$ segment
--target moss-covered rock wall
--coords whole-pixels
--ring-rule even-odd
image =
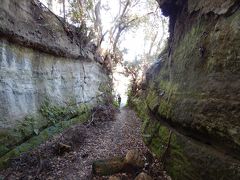
[[[239,179],[240,175],[240,94],[240,50],[240,10],[239,8],[240,2],[236,0],[218,1],[164,0],[158,0],[159,4],[164,15],[169,16],[170,20],[169,30],[170,34],[168,47],[162,53],[160,57],[160,61],[153,65],[148,71],[146,77],[146,90],[142,92],[141,96],[132,100],[132,104],[139,109],[144,103],[145,109],[148,113],[145,121],[144,135],[148,144],[153,151],[161,156],[162,152],[169,136],[169,129],[173,131],[171,138],[171,150],[166,167],[174,179]]]
[[[90,43],[84,28],[77,28],[64,22],[61,17],[58,17],[40,4],[39,1],[31,0],[0,0],[0,103],[0,168],[7,164],[9,159],[18,155],[21,153],[34,147],[56,133],[60,132],[65,128],[75,123],[86,121],[89,114],[89,107],[95,104],[103,101],[106,94],[111,93],[111,80],[108,75],[108,73],[101,64],[97,62],[95,57],[99,56],[94,49],[94,45]]]

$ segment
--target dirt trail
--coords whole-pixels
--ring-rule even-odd
[[[97,123],[87,128],[86,126],[81,125],[85,135],[84,142],[77,148],[72,151],[61,156],[56,156],[46,159],[46,164],[42,163],[44,167],[40,167],[39,163],[34,168],[34,165],[30,167],[25,165],[20,165],[19,167],[13,166],[1,173],[6,176],[7,174],[7,179],[69,179],[73,180],[76,179],[81,180],[88,179],[92,179],[91,170],[91,165],[94,160],[107,158],[120,155],[125,155],[128,150],[132,149],[136,149],[142,152],[146,152],[147,150],[142,140],[141,135],[141,121],[138,119],[133,111],[127,108],[122,108],[119,113],[116,113],[116,120],[112,121],[102,122]],[[53,142],[56,137],[51,140],[43,145],[39,149],[44,152],[44,146],[47,146]],[[39,172],[39,167],[41,169]]]
[[[127,108],[122,108],[120,112],[116,114],[116,121],[107,122],[97,126],[92,129],[87,136],[85,144],[80,151],[84,152],[89,154],[88,158],[82,161],[80,167],[78,163],[78,171],[76,172],[81,179],[90,179],[91,173],[91,169],[92,161],[98,159],[102,159],[120,155],[125,155],[128,150],[133,149],[137,149],[141,151],[146,150],[146,147],[145,147],[141,137],[141,123],[139,119],[138,119],[133,111]],[[65,175],[69,176],[66,171]],[[87,152],[86,150],[91,150]],[[72,171],[67,171],[70,172]]]

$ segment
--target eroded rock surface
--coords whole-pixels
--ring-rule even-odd
[[[240,106],[240,23],[240,12],[239,8],[240,2],[235,0],[219,1],[195,1],[189,0],[183,1],[169,0],[158,0],[159,4],[163,12],[163,14],[170,17],[170,25],[169,27],[170,35],[168,47],[162,53],[160,57],[160,61],[151,67],[147,73],[144,93],[133,101],[138,110],[139,114],[145,119],[145,130],[144,132],[145,140],[154,151],[161,156],[165,152],[164,147],[168,145],[169,129],[174,131],[171,141],[172,150],[167,164],[170,174],[177,179],[239,179],[240,175]],[[142,113],[142,108],[149,112],[151,118]],[[165,144],[162,148],[160,144]],[[146,97],[146,101],[142,100]]]
[[[93,104],[103,101],[103,96],[110,92],[111,88],[109,84],[110,82],[107,72],[102,65],[95,61],[96,54],[94,45],[90,43],[84,26],[77,28],[64,22],[61,17],[55,15],[37,1],[33,0],[0,0],[0,103],[0,157],[8,153],[7,158],[0,158],[0,169],[12,156],[16,156],[22,152],[31,149],[34,145],[38,145],[41,141],[34,141],[23,148],[19,148],[15,151],[11,151],[18,145],[28,140],[33,136],[38,135],[46,128],[54,125],[54,127],[44,131],[44,138],[45,140],[55,133],[69,126],[69,124],[86,120],[88,116],[80,117],[84,114],[90,114],[83,104]],[[58,124],[59,122],[68,120],[72,121]],[[70,120],[79,116],[78,119]]]
[[[26,116],[37,112],[40,106],[47,97],[49,101],[65,105],[71,101],[79,104],[87,102],[96,101],[95,97],[102,94],[100,86],[107,84],[108,79],[102,68],[102,66],[94,61],[77,60],[69,58],[59,57],[55,56],[12,44],[5,40],[0,40],[0,53],[1,57],[0,62],[0,77],[1,75],[0,84],[0,98],[2,103],[0,105],[1,122],[0,127],[7,128],[14,126],[16,121]]]

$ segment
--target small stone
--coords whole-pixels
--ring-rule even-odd
[[[108,180],[121,180],[121,178],[116,176],[110,176]]]
[[[152,177],[147,174],[143,172],[139,174],[134,180],[153,180]]]
[[[126,155],[125,159],[127,163],[132,165],[135,166],[140,167],[144,167],[144,162],[143,158],[139,152],[135,150],[129,150]]]

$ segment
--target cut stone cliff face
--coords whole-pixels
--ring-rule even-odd
[[[86,44],[87,38],[85,34],[85,29],[76,28],[70,25],[66,26],[62,18],[55,15],[47,9],[37,0],[23,1],[12,0],[8,1],[4,0],[1,0],[0,23],[0,30],[1,32],[0,37],[9,39],[8,41],[22,45],[26,47],[30,47],[40,51],[52,54],[58,56],[68,57],[76,59],[84,58],[93,60],[93,53],[86,48]]]
[[[85,113],[85,108],[80,107],[83,104],[94,104],[103,100],[102,96],[111,92],[110,80],[106,72],[102,66],[94,60],[95,53],[92,49],[91,45],[87,44],[88,40],[83,29],[76,28],[70,25],[65,26],[61,19],[43,7],[36,0],[0,0],[0,88],[0,157],[5,154],[19,144],[27,140],[32,136],[41,133],[39,132],[48,126],[57,123],[58,119],[66,120],[81,114]],[[0,158],[0,169],[2,164],[2,159]]]
[[[1,103],[0,107],[1,121],[0,128],[8,128],[12,127],[16,124],[16,120],[23,118],[27,115],[38,112],[40,106],[46,98],[52,102],[61,105],[65,105],[70,101],[78,103],[88,103],[96,101],[95,97],[104,93],[99,90],[100,85],[107,83],[108,79],[101,66],[95,62],[83,59],[77,60],[69,58],[59,57],[30,49],[13,44],[5,40],[0,40],[0,52],[1,56],[0,63],[1,75],[0,86],[1,90],[0,95]]]
[[[163,138],[168,136],[168,129],[173,130],[175,135],[172,141],[172,145],[171,158],[169,158],[168,168],[174,178],[179,179],[239,179],[240,175],[240,73],[240,2],[236,0],[195,1],[191,0],[158,0],[159,4],[162,10],[163,14],[170,17],[170,35],[168,47],[162,53],[160,57],[161,60],[150,68],[147,74],[146,81],[147,87],[142,96],[146,98],[144,107],[149,113],[151,118],[146,117],[144,136],[147,142],[153,151],[161,155],[163,151],[160,146],[165,143],[166,146],[167,140]],[[133,104],[137,105],[142,98],[140,97],[133,100]],[[161,126],[164,125],[169,128]]]

